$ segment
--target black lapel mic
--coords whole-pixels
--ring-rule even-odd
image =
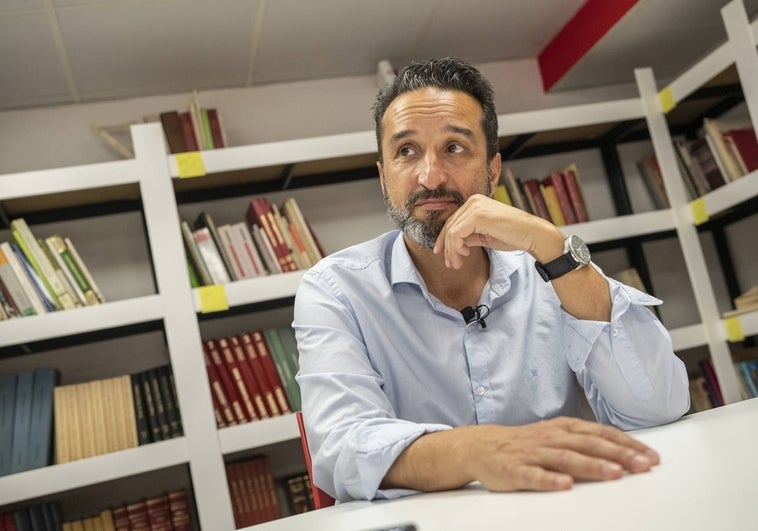
[[[479,323],[483,329],[486,328],[485,318],[489,315],[489,307],[483,304],[474,307],[470,306],[467,306],[460,310],[466,324],[468,325],[475,322]]]

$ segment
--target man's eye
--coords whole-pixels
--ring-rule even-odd
[[[398,150],[398,154],[402,156],[408,156],[412,155],[416,152],[415,151],[412,147],[408,146],[403,146]]]
[[[448,148],[448,152],[453,153],[457,153],[463,151],[463,147],[459,144],[451,144]]]

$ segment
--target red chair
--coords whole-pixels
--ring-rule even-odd
[[[335,499],[317,487],[313,480],[312,465],[302,413],[301,411],[297,411],[296,415],[303,451],[311,486],[315,509],[318,509],[331,506],[335,504]]]

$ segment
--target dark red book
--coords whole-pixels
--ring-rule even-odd
[[[220,356],[213,341],[210,340],[203,343],[203,347],[206,367],[208,374],[212,392],[215,396],[221,411],[221,415],[224,420],[226,425],[234,425],[238,423],[237,417],[232,407],[230,397],[227,395],[226,386],[219,371],[219,364],[223,365],[220,359]],[[225,378],[230,385],[230,382],[227,374]]]
[[[282,413],[288,413],[292,411],[286,397],[282,383],[262,332],[259,330],[251,333],[252,341],[266,373],[268,380],[273,386],[274,395],[277,400],[277,404]]]
[[[539,182],[534,179],[530,179],[523,182],[525,188],[531,198],[535,208],[535,214],[547,220],[552,222],[552,219],[539,187]]]
[[[243,333],[236,338],[244,353],[248,364],[261,392],[266,408],[270,416],[280,415],[281,412],[274,393],[275,386],[280,384],[277,382],[270,382],[265,369],[253,343],[249,333]]]
[[[198,146],[193,127],[191,117],[189,112],[179,113],[185,147],[187,152],[198,151]]]
[[[722,136],[732,140],[749,173],[758,169],[758,143],[755,132],[752,128],[745,128],[743,129],[735,129],[723,132]]]
[[[284,239],[274,218],[272,209],[265,197],[257,197],[250,201],[246,215],[246,220],[249,225],[256,224],[262,229],[273,249],[277,260],[283,272],[294,271],[298,269],[291,252]]]
[[[192,522],[190,514],[188,495],[185,489],[168,492],[167,496],[169,501],[169,506],[171,517],[171,521],[174,531],[193,531]]]
[[[257,413],[258,417],[262,419],[269,418],[272,414],[266,405],[263,394],[263,391],[248,360],[248,356],[243,347],[241,342],[237,336],[231,336],[225,339],[230,343],[231,349],[235,357],[239,370]]]
[[[226,147],[224,136],[222,132],[222,127],[220,118],[217,109],[207,109],[207,113],[210,130],[214,148],[221,148]]]
[[[247,416],[234,376],[226,362],[221,350],[215,340],[208,340],[204,343],[208,346],[208,351],[211,361],[215,366],[225,393],[233,413],[237,422],[244,423],[250,420]]]
[[[182,153],[187,151],[185,143],[181,120],[178,111],[170,111],[161,113],[160,114],[160,119],[166,140],[171,154]]]
[[[229,342],[226,338],[221,338],[216,342],[223,361],[236,389],[242,409],[246,421],[258,420],[259,417],[253,402],[253,396],[247,387],[247,383],[243,376],[239,365]]]
[[[578,223],[589,221],[582,190],[576,171],[572,169],[568,169],[563,172],[563,178],[567,193]]]

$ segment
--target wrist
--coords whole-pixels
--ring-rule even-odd
[[[557,227],[545,220],[540,221],[544,221],[540,230],[536,232],[537,236],[535,238],[533,247],[529,252],[537,262],[543,263],[547,263],[561,256],[564,252],[564,246],[565,236]]]

